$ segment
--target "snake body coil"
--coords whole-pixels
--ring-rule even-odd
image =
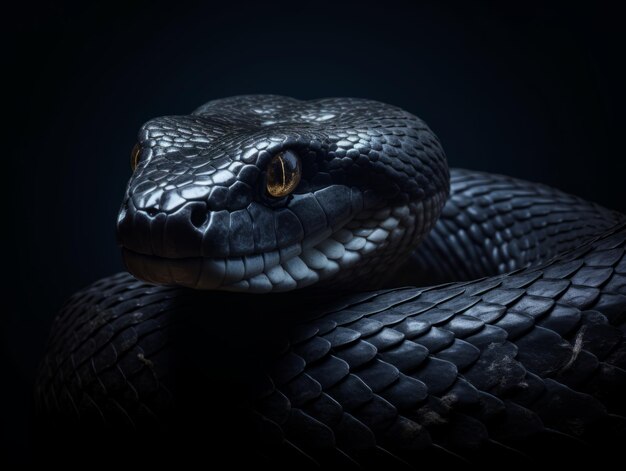
[[[221,430],[212,450],[238,449],[270,461],[371,466],[376,463],[419,465],[424,459],[494,461],[506,456],[523,459],[566,450],[575,456],[588,445],[600,447],[624,433],[626,274],[626,229],[624,216],[547,187],[496,175],[449,169],[439,141],[421,120],[396,107],[359,99],[328,99],[304,102],[284,97],[257,95],[211,101],[190,115],[154,119],[142,127],[134,154],[134,169],[117,222],[118,236],[128,271],[99,281],[72,297],[57,318],[38,384],[37,400],[53,426],[69,423],[69,430],[108,431],[109,436],[167,431],[190,447],[207,446],[200,433],[189,431],[188,423]]]

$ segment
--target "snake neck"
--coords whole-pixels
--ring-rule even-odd
[[[377,289],[386,284],[394,275],[397,269],[435,225],[448,196],[448,191],[443,191],[421,201],[373,210],[366,210],[360,213],[340,230],[313,250],[322,250],[328,258],[328,264],[322,273],[333,272],[318,285],[323,288],[331,285],[349,290]],[[304,249],[303,256],[308,259],[308,249]],[[331,246],[339,249],[333,253]]]

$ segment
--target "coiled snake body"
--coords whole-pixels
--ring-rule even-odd
[[[626,230],[624,216],[544,186],[484,173],[449,169],[439,141],[420,119],[396,107],[361,99],[296,100],[279,96],[255,95],[211,101],[190,115],[154,119],[142,127],[133,157],[135,167],[116,225],[128,272],[103,279],[74,295],[57,317],[38,383],[37,400],[52,429],[63,424],[97,451],[103,442],[85,439],[84,430],[112,437],[140,436],[173,440],[198,453],[236,451],[272,462],[369,466],[383,462],[417,466],[425,459],[491,461],[507,456],[523,459],[540,456],[542,451],[577,453],[623,435],[626,388],[624,326],[626,307]]]

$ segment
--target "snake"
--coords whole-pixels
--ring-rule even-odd
[[[100,280],[71,296],[56,318],[36,385],[36,399],[47,442],[62,443],[61,451],[73,456],[81,449],[101,458],[121,447],[127,452],[143,441],[158,461],[170,449],[178,461],[190,456],[222,456],[234,462],[248,458],[278,466],[421,467],[427,458],[443,463],[501,463],[501,459],[532,462],[549,455],[576,460],[586,451],[604,449],[624,438],[626,377],[626,216],[545,185],[483,172],[449,168],[440,140],[420,118],[398,107],[367,99],[335,98],[304,101],[276,95],[244,95],[210,101],[188,115],[154,118],[141,127],[131,158],[132,172],[115,225],[126,271]]]

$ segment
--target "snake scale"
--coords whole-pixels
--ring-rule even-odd
[[[55,452],[74,456],[79,448],[106,457],[112,446],[147,450],[158,461],[168,454],[183,462],[188,456],[227,456],[233,463],[248,458],[276,465],[368,467],[393,466],[418,467],[427,460],[492,463],[581,456],[623,442],[626,381],[626,217],[549,187],[504,176],[448,168],[440,142],[422,120],[396,107],[369,100],[341,98],[306,101],[271,95],[250,95],[210,101],[190,115],[157,118],[143,125],[132,157],[134,170],[118,217],[117,232],[128,272],[102,279],[72,296],[56,319],[35,392],[47,440],[64,444]]]

